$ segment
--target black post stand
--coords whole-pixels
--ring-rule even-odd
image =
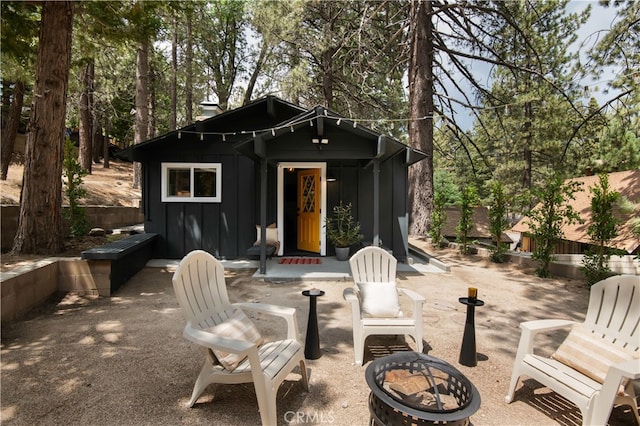
[[[475,334],[475,325],[474,321],[475,311],[475,307],[484,305],[484,301],[473,298],[464,297],[459,298],[459,302],[467,306],[466,318],[462,344],[459,359],[459,363],[466,366],[473,367],[477,366],[477,358]]]
[[[317,306],[317,297],[323,296],[326,292],[319,290],[306,290],[301,293],[310,298],[310,303],[308,320],[305,347],[305,359],[318,359],[321,355],[319,343],[319,336],[316,304]]]

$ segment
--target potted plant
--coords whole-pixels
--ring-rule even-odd
[[[364,237],[360,232],[360,225],[353,217],[351,211],[351,203],[344,205],[341,201],[339,205],[334,206],[332,216],[326,218],[325,225],[326,233],[327,237],[336,249],[336,255],[337,259],[343,261],[348,259],[349,251],[351,246],[361,241]]]

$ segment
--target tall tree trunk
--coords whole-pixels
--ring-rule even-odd
[[[0,129],[4,131],[9,114],[9,110],[11,102],[12,90],[11,85],[12,83],[4,79],[2,81],[2,96],[1,94],[2,103],[0,113]]]
[[[532,156],[531,147],[533,143],[532,138],[532,125],[533,115],[531,102],[527,101],[524,106],[524,151],[523,155],[524,165],[524,170],[522,182],[523,189],[531,189],[532,179]],[[525,93],[529,93],[528,84],[526,84],[527,90]]]
[[[92,119],[92,159],[94,163],[99,164],[100,162],[100,157],[102,153],[103,140],[102,133],[102,117],[95,104],[94,103],[92,110],[93,110]]]
[[[78,161],[82,167],[90,174],[92,170],[93,150],[93,132],[92,109],[94,64],[91,60],[85,67],[83,71],[81,85],[82,83],[82,90],[80,98],[79,115],[79,144]]]
[[[433,208],[433,79],[432,71],[433,63],[433,41],[432,6],[429,0],[414,0],[411,2],[410,25],[409,102],[409,137],[411,146],[426,153],[428,158],[411,166],[409,170],[409,195],[410,217],[409,233],[417,235],[427,235],[430,222],[430,215]]]
[[[103,168],[110,168],[110,155],[109,151],[110,131],[110,122],[108,114],[105,113],[104,118],[104,122],[105,126],[103,140]]]
[[[151,65],[149,69],[148,94],[148,121],[147,140],[156,136],[156,123],[155,119],[156,95],[155,84],[156,76],[155,71]]]
[[[136,85],[135,108],[134,144],[138,144],[148,139],[149,105],[149,88],[148,41],[143,41],[138,46],[136,56]],[[141,188],[141,164],[136,162],[133,169],[133,187],[137,189]]]
[[[20,123],[22,109],[24,100],[25,86],[23,81],[19,80],[14,83],[12,98],[6,120],[3,124],[4,126],[2,133],[1,148],[0,147],[1,157],[1,170],[0,177],[3,181],[7,179],[8,170],[11,160]]]
[[[332,109],[333,107],[333,84],[334,80],[333,69],[333,48],[322,53],[322,59],[322,84],[323,96],[326,103],[327,108]]]
[[[169,130],[172,131],[177,128],[177,84],[178,62],[177,50],[178,48],[178,21],[177,16],[174,15],[173,22],[173,29],[171,51],[171,63],[172,71],[170,87],[170,105],[169,126]]]
[[[15,252],[42,254],[55,254],[60,252],[63,246],[61,208],[62,196],[62,163],[64,140],[66,105],[70,61],[73,20],[73,1],[58,1],[56,2],[44,2],[42,7],[33,104],[28,129],[25,151],[25,162],[19,221],[13,248]]]
[[[267,56],[269,49],[267,42],[263,41],[258,59],[257,58],[256,65],[251,76],[244,96],[243,105],[247,105],[251,102],[252,94],[256,84],[258,76],[259,76],[262,69],[263,64]]]
[[[185,53],[185,67],[186,71],[185,92],[185,120],[187,125],[192,124],[193,122],[193,50],[192,27],[192,12],[190,8],[187,12],[186,30]]]
[[[323,95],[327,108],[332,109],[334,101],[333,91],[334,81],[334,62],[333,57],[336,51],[334,46],[333,35],[334,16],[333,15],[333,6],[331,2],[325,2],[323,5],[326,11],[327,19],[323,31],[323,42],[325,50],[321,53],[322,79],[322,89]]]

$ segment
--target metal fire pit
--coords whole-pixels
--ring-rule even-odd
[[[371,392],[369,398],[369,407],[372,424],[388,426],[397,425],[468,425],[470,416],[480,407],[480,396],[474,385],[459,371],[447,362],[437,358],[415,352],[402,352],[375,360],[366,368],[365,377]]]

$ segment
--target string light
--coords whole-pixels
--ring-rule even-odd
[[[204,140],[204,135],[217,135],[222,137],[222,141],[226,141],[226,135],[235,136],[237,135],[252,134],[255,139],[257,133],[269,131],[275,137],[276,131],[284,128],[289,127],[291,133],[295,132],[294,126],[308,122],[310,127],[314,127],[314,120],[316,117],[309,119],[308,116],[287,124],[263,129],[247,130],[239,130],[235,132],[200,132],[183,130],[177,131],[177,138],[181,139],[183,133],[188,134],[200,134],[200,140]],[[351,118],[328,114],[326,109],[323,109],[323,113],[317,116],[331,120],[335,120],[335,124],[339,126],[343,120],[352,121],[355,129],[359,123],[385,124],[389,124],[391,129],[395,129],[395,123],[405,123],[430,119],[434,118],[436,114],[431,114],[420,117],[412,118],[366,119],[368,118]],[[588,97],[590,93],[590,88],[599,84],[611,82],[615,80],[631,77],[634,84],[640,84],[640,74],[637,70],[620,76],[615,79],[604,80],[583,86],[583,96]],[[503,109],[505,115],[509,115],[510,106],[517,106],[518,102],[511,102],[499,105],[491,106],[481,106],[467,105],[468,108],[479,110],[492,110]],[[547,106],[546,100],[534,99],[534,101],[541,101],[542,108]],[[604,89],[603,92],[608,94],[608,89]]]
[[[213,135],[221,137],[223,141],[226,141],[226,136],[248,135],[251,134],[254,138],[258,133],[269,132],[275,137],[278,130],[289,128],[290,132],[295,133],[295,126],[308,122],[310,127],[314,127],[314,118],[310,119],[307,116],[296,121],[287,123],[283,125],[261,129],[247,130],[238,130],[234,132],[208,132],[181,130],[177,132],[179,140],[185,134],[194,134],[199,135],[200,140],[204,140],[204,135]],[[381,124],[389,123],[393,129],[395,122],[401,122],[420,121],[433,118],[434,114],[415,118],[370,119],[360,118],[350,118],[327,114],[326,110],[322,115],[318,116],[331,121],[332,119],[337,126],[344,120],[353,122],[353,129],[362,123]]]

